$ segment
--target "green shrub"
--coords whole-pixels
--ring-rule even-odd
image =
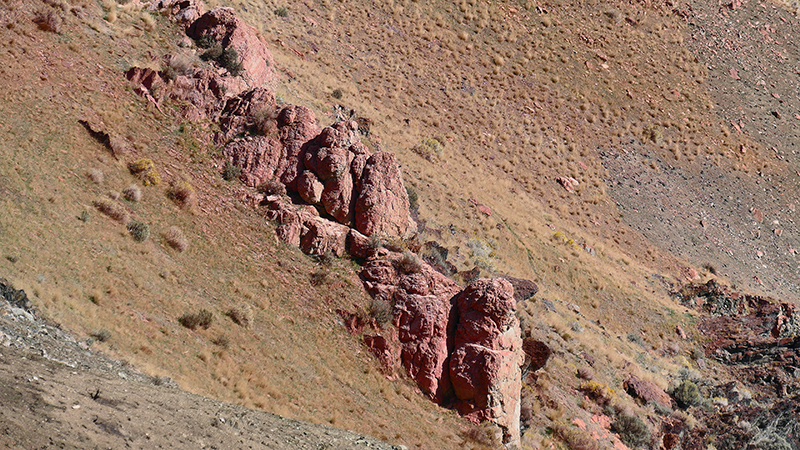
[[[222,45],[218,43],[215,43],[207,48],[206,51],[201,54],[200,58],[205,61],[218,61],[220,57],[221,57],[223,53],[223,49]]]
[[[137,242],[144,242],[149,238],[150,234],[150,229],[147,223],[136,220],[133,220],[128,223],[127,228],[133,238]]]
[[[672,394],[676,401],[679,407],[685,409],[700,402],[701,396],[698,388],[696,384],[687,380],[681,383],[678,387],[676,387]]]
[[[229,48],[224,49],[221,54],[217,61],[221,66],[228,70],[229,73],[233,76],[239,76],[243,69],[238,53],[236,49],[232,47],[227,47]]]
[[[279,17],[288,17],[288,8],[284,6],[283,6],[274,10],[275,15]]]
[[[207,49],[213,47],[217,42],[215,38],[211,35],[204,35],[202,36],[196,40],[196,44],[201,48]]]
[[[179,323],[183,326],[192,330],[196,330],[198,328],[208,329],[211,325],[213,320],[213,314],[207,310],[202,309],[196,314],[186,313],[178,319]]]
[[[336,100],[342,99],[343,95],[343,91],[342,90],[337,88],[331,94],[333,98],[338,99]]]
[[[418,198],[418,194],[413,186],[407,185],[406,188],[407,193],[410,205],[410,209],[414,211],[419,208]]]
[[[637,416],[620,414],[612,424],[612,430],[618,434],[623,442],[630,447],[639,447],[649,442],[650,438],[650,433],[645,423]]]
[[[427,160],[432,162],[442,157],[444,146],[439,140],[432,138],[426,138],[419,144],[413,147],[412,151]]]

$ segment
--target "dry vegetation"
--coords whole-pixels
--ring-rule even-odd
[[[667,296],[686,264],[660,251],[626,226],[608,195],[600,153],[635,140],[653,154],[689,171],[699,158],[726,168],[752,172],[769,167],[757,146],[708,118],[713,105],[704,89],[707,70],[683,45],[686,27],[663,6],[594,2],[476,2],[296,2],[290,10],[273,1],[237,0],[229,3],[260,30],[272,46],[284,80],[277,94],[284,101],[312,106],[323,126],[332,122],[334,101],[373,121],[368,145],[398,153],[408,184],[414,186],[424,230],[419,241],[434,240],[449,248],[459,271],[479,266],[484,274],[499,272],[534,280],[540,287],[539,300],[521,303],[519,314],[525,332],[548,343],[558,354],[527,387],[523,402],[530,426],[522,443],[533,449],[560,440],[575,448],[596,448],[570,420],[598,412],[610,404],[644,417],[660,414],[649,405],[638,405],[618,387],[629,372],[667,389],[680,369],[691,366],[692,345],[672,341],[676,324],[691,332],[695,318]],[[274,244],[272,225],[234,200],[240,169],[216,161],[205,124],[184,124],[152,107],[129,90],[121,73],[132,65],[157,65],[150,56],[180,52],[178,30],[166,20],[128,4],[76,0],[62,3],[56,21],[39,1],[3,0],[0,32],[6,66],[0,73],[0,238],[0,273],[28,292],[45,316],[82,336],[95,336],[98,347],[155,375],[167,375],[192,392],[317,423],[328,423],[415,448],[491,447],[494,437],[484,428],[470,428],[453,413],[432,405],[408,381],[388,381],[357,339],[344,332],[332,310],[360,305],[381,324],[390,321],[387,305],[367,299],[349,261],[334,261],[321,268],[297,250]],[[88,112],[100,116],[113,132],[133,143],[134,153],[118,161],[77,122]],[[107,220],[88,220],[91,207],[128,227],[136,242]],[[400,263],[404,273],[419,271],[419,259],[409,251]],[[137,239],[130,216],[162,239]],[[176,74],[198,60],[174,59],[167,67]],[[580,182],[569,194],[554,179],[562,175]],[[623,419],[634,437],[644,434],[635,419]],[[281,186],[264,185],[262,192],[282,195]],[[108,198],[109,190],[121,190],[126,202]],[[492,209],[491,215],[480,212],[470,198]],[[88,74],[97,78],[96,84],[80,83]],[[753,150],[741,156],[740,144]]]

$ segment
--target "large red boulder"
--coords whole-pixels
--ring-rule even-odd
[[[375,297],[394,304],[393,321],[398,330],[401,363],[411,377],[425,393],[440,404],[445,403],[451,395],[451,386],[449,380],[449,356],[452,349],[451,339],[455,316],[452,299],[460,290],[459,286],[424,263],[413,264],[415,271],[402,270],[409,255],[381,250],[365,263],[361,276],[368,291]]]
[[[277,85],[278,78],[272,56],[264,42],[260,39],[256,30],[237,17],[233,9],[226,7],[218,7],[204,14],[188,28],[187,34],[194,39],[209,37],[222,45],[223,49],[236,49],[242,69],[241,78],[247,86],[233,94],[237,94],[246,88],[265,87],[274,90]]]
[[[305,167],[313,171],[324,185],[323,191],[320,197],[320,202],[327,212],[339,222],[349,226],[353,220],[353,182],[350,170],[350,164],[354,157],[353,153],[345,149],[337,147],[324,147],[320,148],[312,147],[306,151],[304,161]]]
[[[515,315],[516,305],[513,288],[506,279],[497,278],[474,281],[461,292],[456,299],[459,317],[454,336],[455,348],[450,361],[450,378],[457,401],[456,405],[461,413],[476,421],[492,420],[504,431],[504,443],[510,446],[519,444],[521,373],[521,365],[525,363],[519,322]]]
[[[410,204],[399,167],[394,154],[386,152],[377,152],[368,159],[363,170],[359,183],[360,189],[355,205],[355,226],[358,231],[367,236],[375,234],[402,237],[408,237],[415,232],[416,225],[410,215]]]
[[[277,124],[279,128],[279,135],[284,148],[280,164],[276,171],[282,183],[292,190],[297,191],[297,180],[304,170],[304,153],[310,142],[320,134],[320,130],[313,112],[308,108],[301,106],[289,105],[281,110],[277,118]]]

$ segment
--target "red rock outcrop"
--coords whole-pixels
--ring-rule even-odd
[[[518,444],[520,439],[520,394],[522,385],[520,368],[524,361],[519,323],[515,315],[516,303],[511,284],[504,278],[477,280],[466,287],[456,300],[459,318],[454,337],[455,349],[450,361],[450,376],[457,402],[457,409],[468,418],[478,421],[493,420],[504,432],[504,443],[511,445]]]
[[[407,193],[394,154],[385,152],[377,152],[368,159],[360,179],[360,191],[355,204],[355,228],[360,232],[368,236],[374,234],[407,237],[415,232],[416,224],[410,215],[410,205]]]
[[[231,94],[236,95],[248,88],[261,87],[266,87],[272,90],[277,86],[278,79],[274,67],[272,56],[264,42],[259,38],[256,30],[239,19],[232,8],[224,7],[218,7],[209,11],[193,22],[187,30],[187,35],[196,40],[202,37],[209,37],[221,44],[223,49],[236,49],[242,69],[241,79],[244,83],[243,87],[233,90]]]
[[[154,0],[147,9],[153,11],[161,11],[165,13],[177,23],[187,28],[205,13],[205,4],[199,0]]]
[[[379,254],[367,261],[361,273],[366,288],[375,297],[394,304],[393,321],[398,330],[401,364],[425,393],[440,404],[444,403],[451,394],[448,361],[452,346],[451,339],[455,316],[452,299],[461,290],[456,284],[420,261],[417,272],[405,273],[401,269],[405,255],[382,250]]]
[[[643,380],[635,376],[631,375],[624,381],[623,386],[625,389],[632,397],[640,399],[645,402],[655,403],[664,408],[672,408],[672,402],[671,397],[654,383],[646,380]]]

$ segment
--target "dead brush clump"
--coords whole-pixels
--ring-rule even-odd
[[[196,60],[192,56],[185,54],[178,55],[172,55],[165,58],[162,71],[168,80],[173,80],[180,76],[189,75],[194,68]]]
[[[560,422],[553,425],[553,431],[568,445],[571,450],[600,450],[600,446],[594,438],[587,432]]]
[[[374,319],[377,324],[382,325],[388,324],[393,319],[393,312],[391,303],[385,301],[378,298],[373,298],[370,303],[367,310],[368,316]]]
[[[247,328],[252,324],[254,319],[253,314],[252,308],[247,304],[242,304],[240,307],[232,308],[225,312],[225,315],[229,317],[233,322],[242,327]]]
[[[93,182],[97,184],[101,184],[104,180],[104,175],[102,171],[98,169],[94,168],[87,170],[87,177]]]
[[[121,205],[110,199],[103,198],[92,201],[92,204],[98,211],[112,219],[123,224],[128,222],[129,218],[129,215],[126,209]]]
[[[502,448],[502,432],[497,426],[488,421],[478,425],[472,424],[460,433],[463,440],[462,446],[476,450],[488,450]]]
[[[277,132],[277,124],[276,119],[279,111],[275,108],[267,106],[257,110],[253,115],[253,132],[260,135],[267,136]]]
[[[162,232],[162,237],[163,237],[168,246],[179,252],[185,251],[188,247],[188,242],[184,234],[181,229],[175,226],[171,226]]]
[[[268,196],[275,195],[286,195],[287,191],[285,186],[279,180],[268,179],[262,183],[258,186],[257,190],[261,193]]]
[[[213,313],[205,309],[201,309],[198,313],[186,313],[179,318],[178,321],[181,325],[191,330],[195,330],[198,328],[208,329],[211,325],[213,321]]]
[[[410,251],[404,251],[402,255],[398,260],[394,261],[394,265],[397,270],[404,274],[412,274],[421,272],[423,267],[420,259],[415,254]]]
[[[137,220],[132,220],[127,224],[127,228],[133,238],[135,242],[144,242],[149,238],[150,234],[150,229],[148,224],[144,222]]]
[[[52,32],[57,34],[60,33],[62,23],[62,19],[54,10],[38,11],[34,16],[33,21],[42,30]]]
[[[166,195],[181,208],[192,211],[196,208],[198,203],[196,191],[190,183],[184,180],[179,180],[172,183]]]
[[[126,188],[122,191],[123,197],[127,200],[133,202],[137,202],[141,200],[142,196],[141,188],[137,184],[132,184]]]

